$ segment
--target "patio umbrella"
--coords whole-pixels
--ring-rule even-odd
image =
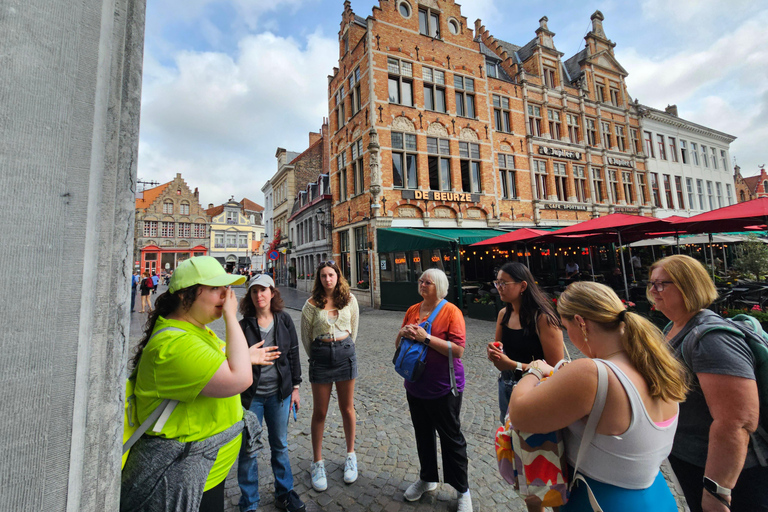
[[[526,259],[526,266],[530,266],[526,242],[540,237],[551,232],[548,231],[526,228],[522,228],[514,231],[497,236],[477,243],[471,244],[471,246],[496,245],[503,243],[516,243],[523,242]]]
[[[672,226],[681,226],[689,233],[716,233],[732,231],[742,231],[751,226],[768,224],[768,196],[721,208],[690,217],[672,221]]]
[[[643,216],[616,213],[596,218],[566,227],[551,233],[550,236],[574,235],[617,235],[619,247],[623,246],[621,234],[625,234],[625,239],[634,238],[640,239],[646,236],[648,232],[669,230],[670,223],[663,220]],[[626,299],[629,300],[628,286],[626,276],[626,266],[622,255],[621,263]]]

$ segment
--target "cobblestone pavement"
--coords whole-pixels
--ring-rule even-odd
[[[323,450],[328,476],[328,490],[320,493],[312,490],[309,473],[312,456],[310,440],[311,390],[306,374],[307,356],[300,347],[304,381],[301,388],[301,406],[297,422],[290,421],[289,442],[295,489],[307,505],[307,511],[369,511],[373,512],[424,511],[456,511],[456,491],[442,483],[436,492],[426,494],[417,502],[404,502],[403,493],[409,484],[418,478],[419,465],[410,417],[401,378],[393,370],[391,360],[394,349],[394,337],[405,313],[362,308],[357,343],[359,377],[356,382],[355,405],[357,413],[356,453],[358,458],[359,478],[353,485],[343,483],[343,467],[346,453],[341,419],[334,390],[326,422]],[[493,322],[466,318],[467,348],[463,358],[466,380],[461,418],[462,428],[468,444],[469,484],[475,511],[526,511],[524,503],[498,473],[494,448],[494,434],[498,425],[497,372],[485,357],[485,345],[493,336]],[[274,511],[273,477],[269,463],[268,442],[260,457],[261,511]],[[298,328],[301,308],[308,295],[289,289],[282,289],[287,308]],[[236,512],[239,495],[235,468],[226,481],[226,512]],[[130,337],[135,343],[139,338],[145,316],[135,312]],[[223,338],[224,321],[218,320],[209,326]],[[571,357],[580,357],[579,352],[568,341]],[[244,294],[244,288],[235,288],[239,298]]]

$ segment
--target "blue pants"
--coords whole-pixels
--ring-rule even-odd
[[[498,382],[498,394],[500,414],[500,422],[502,426],[505,423],[504,419],[508,411],[508,407],[512,392],[516,383],[512,372],[501,372]]]
[[[254,396],[249,409],[256,414],[261,425],[266,420],[269,444],[271,452],[271,465],[275,479],[275,496],[279,497],[293,490],[293,478],[290,465],[287,441],[290,401],[290,395],[281,401],[276,393],[268,397]],[[260,501],[258,475],[258,452],[252,457],[248,457],[245,452],[245,443],[243,443],[238,462],[238,481],[241,492],[239,505],[242,512],[257,510]]]

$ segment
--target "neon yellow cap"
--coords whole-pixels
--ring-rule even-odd
[[[198,256],[183,261],[176,269],[173,273],[169,286],[169,292],[174,293],[179,290],[198,284],[215,287],[244,284],[246,276],[228,274],[217,260],[210,256]]]

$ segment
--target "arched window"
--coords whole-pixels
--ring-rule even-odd
[[[166,214],[173,214],[173,201],[169,200],[165,200],[163,204],[163,213]]]
[[[763,182],[763,186],[764,192],[768,192],[768,180],[766,180]]]
[[[189,215],[190,210],[190,206],[188,202],[187,201],[183,201],[180,205],[180,214],[183,215]]]
[[[740,192],[740,202],[745,202],[745,194],[743,190],[741,191]]]

